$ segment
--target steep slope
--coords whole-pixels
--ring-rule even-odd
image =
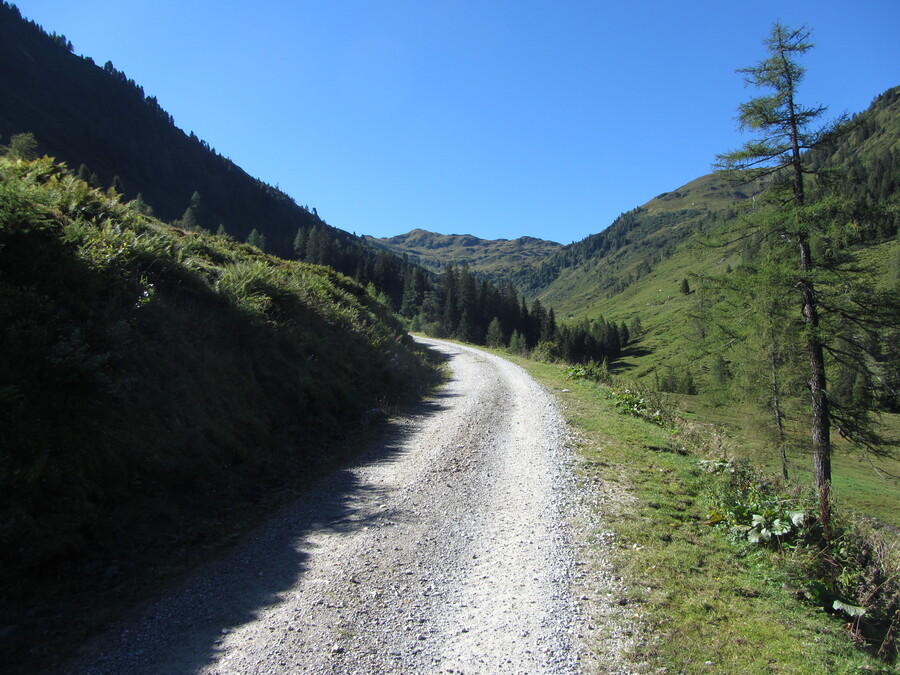
[[[768,325],[777,325],[788,337],[772,340],[764,330],[767,311],[750,311],[748,300],[764,294],[764,283],[747,284],[747,277],[761,259],[758,240],[737,237],[740,221],[720,219],[685,238],[645,273],[619,292],[575,295],[568,307],[577,316],[630,322],[639,319],[642,327],[639,346],[614,365],[614,372],[641,387],[672,392],[681,407],[709,423],[727,425],[734,440],[721,451],[749,456],[780,471],[779,446],[784,447],[792,478],[804,481],[810,473],[808,379],[802,348],[790,348],[802,339],[802,320],[789,289],[782,286],[785,312]],[[865,458],[845,439],[842,427],[833,432],[834,493],[839,500],[894,526],[900,517],[898,472],[900,463],[889,456],[900,433],[896,394],[900,373],[897,329],[879,319],[896,306],[887,291],[900,289],[900,212],[897,200],[900,172],[900,88],[894,88],[875,99],[869,110],[854,117],[845,133],[832,138],[816,150],[816,164],[841,170],[839,187],[855,211],[852,220],[842,208],[839,223],[854,225],[840,230],[840,238],[816,240],[816,255],[839,251],[843,280],[819,287],[820,297],[833,303],[850,289],[865,288],[870,303],[868,315],[879,328],[866,345],[848,347],[838,342],[844,319],[839,301],[832,305],[820,324],[833,341],[828,345],[866,363],[873,374],[869,385],[864,376],[853,377],[840,359],[827,360],[830,401],[877,410],[878,430],[887,441],[873,441],[874,452]],[[775,368],[780,366],[778,388],[784,436],[779,436],[772,400]],[[772,365],[773,346],[790,352],[794,361]],[[562,289],[565,275],[551,289]]]
[[[638,210],[634,219],[644,226],[654,218],[676,217],[671,227],[652,230],[642,238],[640,225],[619,238],[624,244],[598,256],[599,247],[569,268],[562,266],[559,276],[541,290],[540,297],[563,307],[576,316],[604,315],[624,321],[639,315],[648,333],[644,342],[649,353],[637,362],[648,364],[637,375],[649,373],[654,363],[682,361],[690,351],[679,337],[692,335],[699,315],[705,311],[701,292],[680,293],[680,285],[686,278],[692,291],[698,291],[693,275],[720,274],[741,264],[741,250],[711,246],[713,233],[732,224],[741,203],[756,190],[726,188],[714,174],[699,179],[671,194],[661,195]],[[890,283],[900,280],[900,257],[895,260],[900,217],[896,196],[900,190],[900,87],[896,87],[875,98],[869,109],[852,117],[847,131],[814,150],[815,164],[841,170],[847,178],[840,182],[845,195],[867,206],[871,213],[861,214],[871,226],[855,247],[865,250],[870,269]],[[615,225],[593,238],[612,236]],[[689,210],[707,208],[705,216]]]
[[[87,615],[139,590],[159,572],[201,553],[230,517],[246,515],[271,492],[293,487],[341,459],[333,444],[336,432],[363,426],[371,410],[420,392],[430,379],[429,371],[398,321],[360,285],[330,269],[271,257],[227,237],[180,230],[145,216],[107,192],[90,187],[47,158],[30,162],[0,158],[0,428],[4,429],[0,467],[0,625],[5,626],[0,650],[34,640],[33,626],[42,626],[41,643],[52,645],[57,629],[68,630],[74,606]]]
[[[388,238],[362,237],[378,248],[408,257],[410,261],[435,271],[451,265],[456,266],[468,265],[471,272],[495,282],[502,282],[517,275],[522,268],[540,262],[563,247],[558,243],[531,237],[522,237],[512,240],[487,240],[469,235],[444,235],[416,228],[408,233]]]
[[[727,184],[717,173],[701,177],[671,192],[664,193],[620,217],[605,230],[563,248],[539,264],[523,268],[513,280],[523,291],[557,308],[559,315],[581,316],[610,310],[622,314],[617,308],[629,302],[618,299],[636,295],[625,291],[633,284],[645,278],[665,260],[679,252],[693,258],[697,264],[683,260],[674,262],[671,268],[681,270],[674,276],[663,271],[664,281],[654,276],[646,280],[660,292],[677,292],[679,282],[688,271],[699,271],[709,264],[700,249],[709,233],[730,223],[744,203],[765,188],[764,184],[736,186]],[[900,212],[896,208],[896,195],[900,189],[900,87],[895,87],[876,98],[868,110],[853,116],[842,133],[826,139],[812,154],[811,163],[838,169],[848,178],[841,183],[846,196],[871,205],[894,205],[893,209],[879,217],[877,239],[890,238],[900,225]],[[711,253],[709,259],[721,259]]]
[[[762,186],[744,186],[738,189],[728,185],[714,173],[696,179],[674,191],[663,193],[643,205],[623,214],[605,230],[566,247],[533,269],[523,270],[518,283],[546,303],[559,308],[561,315],[581,315],[587,309],[623,291],[638,279],[644,277],[660,262],[673,254],[680,243],[699,233],[733,217],[737,206],[757,193]]]
[[[195,193],[200,195],[200,206],[195,208],[192,218],[197,225],[215,232],[220,225],[235,238],[243,242],[254,228],[265,236],[268,251],[285,258],[295,257],[293,244],[299,228],[307,232],[314,227],[327,234],[333,248],[349,249],[352,254],[339,271],[352,274],[359,265],[375,256],[358,238],[326,225],[314,211],[297,205],[287,194],[254,178],[192,133],[182,132],[154,96],[145,95],[143,88],[108,62],[101,68],[89,57],[76,57],[65,37],[46,34],[41,27],[22,19],[14,5],[0,4],[0,135],[6,143],[14,134],[30,132],[39,140],[39,151],[66,161],[74,171],[84,164],[100,186],[108,186],[115,182],[130,200],[139,194],[160,219],[169,222],[184,217]]]

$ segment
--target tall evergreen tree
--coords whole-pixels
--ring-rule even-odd
[[[148,216],[153,216],[153,210],[151,206],[146,203],[140,191],[131,203],[131,208],[138,213]]]
[[[295,256],[299,259],[304,259],[306,252],[308,233],[308,229],[301,226],[298,229],[293,242],[293,249]]]
[[[13,135],[10,140],[9,153],[12,158],[23,160],[32,160],[36,158],[38,153],[38,144],[33,133],[28,132]]]
[[[766,178],[772,185],[757,202],[757,210],[742,221],[749,232],[757,233],[763,246],[773,251],[783,267],[780,290],[785,298],[795,294],[804,328],[802,339],[808,378],[814,477],[821,499],[821,518],[828,536],[832,446],[831,429],[835,422],[842,433],[871,447],[872,436],[862,417],[843,416],[828,395],[828,359],[865,370],[865,357],[844,350],[836,338],[837,318],[849,319],[861,333],[876,338],[879,328],[897,323],[897,315],[891,316],[894,300],[870,286],[853,270],[853,253],[843,244],[856,227],[852,210],[833,194],[834,177],[813,165],[808,151],[841,128],[835,124],[818,126],[826,109],[822,106],[807,107],[798,103],[797,90],[805,72],[796,60],[812,48],[808,28],[790,29],[776,22],[764,44],[769,56],[754,66],[740,70],[749,85],[768,90],[767,94],[753,98],[739,107],[740,128],[760,134],[741,149],[719,156],[719,168],[745,182]],[[856,342],[861,351],[867,349],[863,341]]]
[[[778,175],[789,183],[788,200],[780,204],[780,210],[768,225],[777,235],[795,242],[797,254],[798,282],[803,316],[807,325],[806,349],[809,362],[809,383],[813,415],[811,432],[816,486],[827,493],[831,477],[831,452],[829,403],[827,398],[824,348],[819,331],[819,305],[817,301],[811,240],[817,224],[807,208],[805,177],[812,171],[804,160],[803,151],[812,148],[824,131],[809,129],[826,112],[823,106],[806,107],[797,102],[797,88],[805,72],[795,59],[811,49],[810,31],[804,26],[794,30],[776,22],[764,44],[769,56],[754,66],[740,70],[747,84],[771,91],[768,95],[759,96],[739,106],[740,129],[758,131],[761,135],[739,150],[719,156],[721,169],[742,172],[744,180]]]
[[[90,184],[91,173],[86,164],[82,163],[80,165],[76,175],[78,179]]]
[[[266,249],[266,237],[255,228],[253,228],[247,237],[246,242],[247,243],[258,248],[264,252]]]
[[[486,344],[490,347],[499,348],[504,346],[504,340],[502,327],[499,319],[495,316],[491,321],[488,326],[486,337]]]

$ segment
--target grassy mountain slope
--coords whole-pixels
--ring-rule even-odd
[[[740,202],[746,202],[746,187],[740,193],[725,187],[714,174],[696,180],[673,193],[661,195],[638,209],[640,220],[678,215],[669,228],[650,229],[642,238],[640,225],[622,239],[626,243],[602,256],[594,255],[581,264],[565,269],[556,280],[542,290],[540,297],[558,303],[576,317],[602,315],[621,321],[640,316],[645,329],[644,346],[647,353],[633,361],[635,376],[646,377],[661,363],[683,364],[697,350],[689,348],[690,341],[699,339],[696,326],[706,310],[703,289],[694,276],[723,274],[741,264],[741,251],[736,247],[713,246],[714,233],[732,224]],[[884,284],[896,283],[899,269],[895,263],[899,243],[895,236],[900,222],[896,196],[900,181],[900,86],[878,97],[870,109],[854,118],[850,132],[831,144],[816,150],[818,164],[842,169],[849,176],[846,189],[853,196],[884,207],[871,238],[855,246],[869,270],[881,276]],[[623,288],[604,292],[608,271],[617,267],[627,278]],[[680,283],[687,279],[692,291],[687,295],[680,293]],[[643,274],[633,274],[642,262],[646,263]]]
[[[709,422],[726,424],[731,428],[739,453],[752,455],[765,464],[775,465],[771,411],[743,395],[744,381],[732,379],[725,388],[714,382],[715,361],[721,357],[730,362],[726,341],[717,342],[716,288],[705,285],[703,276],[725,277],[744,262],[740,247],[713,246],[715,232],[734,224],[729,217],[718,217],[695,227],[660,257],[648,247],[648,268],[618,291],[604,293],[602,283],[592,285],[589,280],[619,263],[627,274],[640,259],[640,243],[632,242],[600,259],[565,271],[541,296],[562,305],[575,317],[603,316],[612,321],[630,321],[639,316],[644,329],[639,348],[630,351],[617,365],[618,374],[648,388],[656,388],[666,375],[690,373],[701,396],[674,395],[680,406]],[[849,133],[830,145],[817,150],[819,164],[842,169],[850,179],[844,187],[847,196],[881,208],[867,237],[851,247],[860,267],[873,275],[884,289],[900,284],[900,240],[897,236],[898,214],[896,198],[900,175],[900,87],[882,94],[869,110],[854,119]],[[900,476],[900,463],[889,460],[876,462],[886,475],[879,475],[839,435],[835,434],[835,491],[839,498],[895,527],[900,527],[900,483],[889,475]],[[789,422],[790,470],[797,476],[808,474],[812,463],[805,448],[808,431],[804,425],[805,409],[799,408]],[[900,435],[900,420],[893,414],[882,414],[889,438]],[[680,292],[683,281],[688,283],[689,293]],[[644,207],[651,213],[652,202]]]
[[[295,486],[341,459],[327,440],[339,430],[361,426],[370,410],[420,391],[430,380],[430,371],[397,320],[359,285],[330,269],[271,257],[231,238],[181,230],[140,214],[116,195],[89,187],[49,159],[26,162],[0,158],[0,426],[4,432],[0,463],[0,625],[6,626],[1,647],[52,645],[56,629],[72,619],[73,604],[86,613],[109,602],[112,589],[138,588],[180,552],[201,550],[210,535],[236,513],[246,512],[270,492]],[[30,627],[43,626],[41,640],[35,640]]]
[[[570,245],[545,261],[531,274],[525,273],[521,279],[544,303],[557,307],[560,315],[578,315],[626,289],[637,280],[645,276],[657,265],[675,252],[677,245],[695,234],[732,218],[736,207],[760,190],[758,186],[748,186],[738,189],[727,185],[715,173],[698,178],[672,192],[662,193],[642,206],[623,214],[607,230]]]
[[[703,336],[702,325],[709,330],[715,320],[711,308],[711,293],[693,275],[725,274],[729,265],[737,269],[741,256],[691,241],[683,243],[674,253],[620,293],[582,310],[584,316],[602,315],[609,320],[630,321],[639,316],[644,329],[638,348],[629,351],[615,368],[619,375],[644,387],[655,388],[666,374],[690,372],[701,396],[670,395],[682,409],[698,415],[707,422],[727,424],[731,428],[739,454],[748,454],[775,470],[778,458],[771,448],[773,430],[769,428],[771,413],[754,402],[741,399],[741,382],[733,382],[731,395],[719,395],[713,379],[714,362],[720,350]],[[862,511],[900,528],[900,481],[887,475],[880,476],[839,436],[835,434],[834,481],[836,495]],[[900,241],[894,240],[866,248],[861,259],[871,269],[881,274],[884,284],[890,283],[892,261],[900,260]],[[799,418],[790,422],[794,450],[789,457],[793,475],[809,474],[812,459],[804,448],[808,433]],[[879,468],[895,476],[900,475],[900,461],[878,461]],[[900,419],[891,415],[882,415],[895,437],[900,433]],[[691,287],[690,293],[682,294],[678,287],[685,278]]]
[[[624,214],[606,230],[563,248],[534,268],[523,270],[518,284],[558,309],[560,314],[579,316],[596,313],[603,304],[615,309],[639,292],[625,292],[630,285],[645,277],[663,261],[677,252],[695,261],[674,262],[673,268],[681,268],[680,277],[667,272],[649,278],[646,283],[657,286],[657,293],[673,293],[685,272],[715,267],[722,257],[711,251],[708,257],[700,251],[706,235],[733,221],[742,206],[766,185],[729,186],[716,174],[708,174],[673,191],[659,195],[642,206]],[[894,205],[893,214],[882,218],[881,237],[891,237],[900,222],[896,198],[900,185],[900,86],[877,97],[870,108],[852,119],[847,133],[822,143],[813,153],[811,164],[837,168],[847,173],[846,195],[871,204]]]
[[[563,247],[555,242],[529,237],[522,237],[512,240],[487,240],[468,235],[443,235],[419,229],[415,229],[408,233],[388,238],[374,238],[366,235],[364,239],[381,249],[389,251],[401,256],[406,255],[410,261],[436,271],[450,265],[458,266],[467,265],[473,273],[496,282],[501,282],[514,275],[524,266],[529,266],[541,261]]]

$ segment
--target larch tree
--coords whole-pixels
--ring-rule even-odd
[[[883,293],[865,277],[850,245],[856,232],[865,226],[865,216],[846,200],[836,196],[839,176],[813,167],[807,151],[837,137],[844,128],[843,121],[822,125],[825,106],[804,106],[797,101],[797,89],[805,72],[796,60],[812,48],[809,29],[804,26],[794,30],[776,22],[764,44],[769,55],[754,66],[740,70],[747,84],[768,91],[738,106],[739,128],[758,134],[739,150],[718,156],[718,168],[741,182],[763,181],[769,185],[756,200],[754,211],[740,220],[746,236],[758,237],[780,262],[781,270],[777,276],[783,302],[795,301],[798,321],[803,327],[800,343],[806,368],[814,478],[820,496],[822,521],[828,535],[832,448],[832,425],[844,436],[877,453],[879,440],[867,424],[868,411],[842,409],[841,402],[829,398],[828,369],[840,365],[866,372],[877,355],[881,332],[897,323],[895,294]],[[771,274],[766,282],[765,262],[758,264],[758,283],[773,283]],[[852,333],[851,349],[847,337]]]
[[[13,135],[10,140],[9,153],[12,158],[28,161],[36,159],[38,155],[38,144],[33,133],[28,132]]]
[[[818,224],[811,222],[807,207],[805,178],[812,172],[804,161],[804,151],[815,146],[826,129],[809,129],[825,113],[823,106],[806,107],[797,102],[797,88],[805,72],[795,59],[812,48],[809,30],[804,26],[794,30],[776,22],[764,44],[769,56],[754,66],[740,70],[747,84],[770,92],[740,105],[738,119],[741,130],[750,130],[761,134],[739,150],[719,156],[719,167],[727,171],[738,171],[748,181],[772,176],[786,180],[789,186],[788,199],[781,202],[779,212],[766,224],[774,235],[795,244],[799,273],[797,281],[806,328],[806,348],[809,367],[809,385],[812,409],[812,426],[811,430],[815,481],[818,489],[827,491],[831,478],[831,453],[829,401],[827,396],[824,348],[819,329],[820,323],[811,244],[812,230]]]

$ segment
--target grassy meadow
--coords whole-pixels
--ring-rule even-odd
[[[780,461],[772,439],[772,413],[743,395],[740,378],[733,379],[725,391],[717,390],[710,376],[714,354],[724,339],[715,335],[715,317],[709,307],[710,291],[704,290],[700,274],[727,274],[728,265],[736,268],[740,261],[739,256],[724,249],[692,243],[679,248],[675,254],[662,261],[649,273],[612,298],[598,304],[590,311],[580,309],[571,318],[591,318],[601,313],[607,320],[628,322],[639,316],[645,332],[614,366],[614,374],[623,381],[633,381],[641,389],[653,389],[667,372],[690,371],[698,387],[699,395],[666,394],[673,406],[699,422],[716,425],[731,438],[735,453],[780,472]],[[900,460],[883,457],[865,456],[835,433],[833,463],[834,491],[839,500],[893,527],[900,528]],[[802,480],[811,480],[812,459],[806,449],[809,431],[802,408],[794,410],[794,417],[788,421],[788,461],[791,472]],[[889,283],[889,263],[900,251],[900,241],[891,241],[861,250],[860,262],[885,284]],[[886,437],[900,439],[900,415],[882,414],[879,419]],[[686,278],[691,290],[687,295],[680,292],[680,284]],[[706,324],[706,335],[702,338],[698,326],[700,320]]]

